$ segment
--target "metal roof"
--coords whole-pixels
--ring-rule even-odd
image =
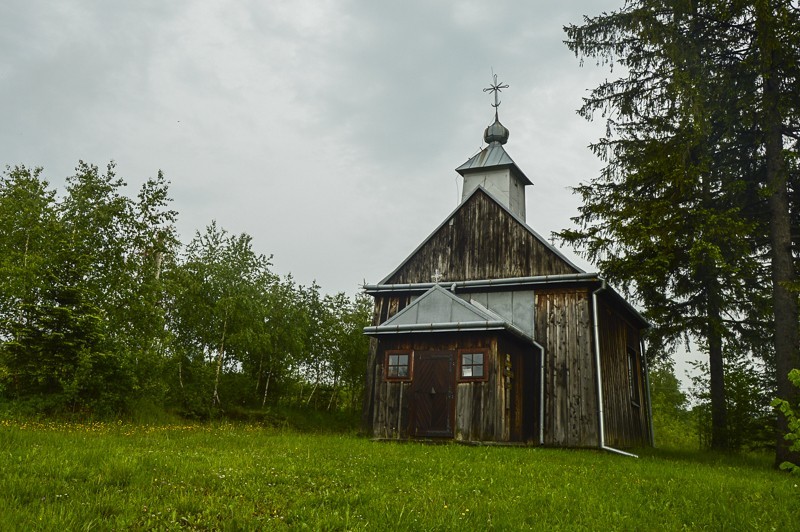
[[[474,289],[488,289],[505,288],[534,287],[544,285],[551,285],[581,282],[598,282],[602,280],[599,273],[578,273],[574,274],[561,274],[505,278],[495,279],[451,281],[441,283],[459,291],[468,291]],[[364,284],[363,288],[365,292],[372,294],[395,292],[425,292],[438,283],[424,283],[384,284]]]
[[[590,284],[598,285],[603,288],[601,293],[606,295],[626,309],[643,328],[650,328],[651,324],[642,315],[637,308],[629,302],[611,286],[607,283],[599,273],[582,273],[494,279],[459,281],[446,282],[452,292],[467,292],[477,290],[508,289],[546,287],[565,283]],[[403,293],[428,292],[435,283],[407,283],[405,284],[365,284],[363,288],[365,292],[374,296],[381,294],[399,292]]]
[[[533,338],[492,311],[474,302],[468,303],[438,285],[434,285],[422,295],[401,311],[381,325],[364,327],[364,334],[371,335],[401,334],[442,332],[503,330],[529,342],[533,342]]]
[[[467,173],[495,168],[510,168],[518,175],[525,185],[533,185],[530,180],[511,158],[499,142],[492,142],[489,145],[456,169],[462,176]]]

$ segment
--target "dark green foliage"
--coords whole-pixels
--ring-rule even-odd
[[[726,353],[725,362],[726,386],[726,406],[729,413],[728,432],[731,450],[743,450],[768,449],[774,446],[774,437],[775,417],[770,408],[770,399],[774,390],[764,373],[763,368],[750,358],[734,351]],[[711,437],[710,422],[710,395],[708,389],[708,365],[696,363],[694,368],[699,372],[693,379],[692,395],[694,402],[693,413],[695,429],[702,447],[710,446]]]
[[[692,421],[691,414],[688,410],[688,398],[680,389],[680,384],[674,373],[673,368],[669,363],[661,362],[654,367],[650,368],[649,376],[653,421],[655,446],[659,448],[676,448],[689,449],[698,447],[698,438],[696,429]]]
[[[590,147],[607,164],[599,176],[575,189],[585,200],[574,229],[561,231],[560,238],[579,247],[610,280],[619,284],[645,307],[645,314],[654,326],[648,339],[651,358],[667,356],[676,342],[693,340],[709,357],[709,391],[712,434],[711,445],[718,448],[738,447],[735,426],[742,412],[728,412],[730,386],[742,388],[734,377],[726,379],[725,352],[758,357],[768,364],[767,376],[788,360],[797,360],[797,299],[785,295],[793,280],[792,251],[788,238],[790,205],[777,196],[797,187],[798,55],[799,11],[783,0],[749,3],[721,0],[639,0],[567,28],[568,45],[580,58],[596,58],[598,63],[623,66],[621,77],[604,82],[585,99],[579,113],[590,120],[599,114],[606,120],[607,135]]]
[[[65,197],[59,199],[48,188],[39,171],[19,167],[5,171],[0,215],[12,230],[4,234],[0,246],[6,259],[2,264],[3,278],[9,279],[2,292],[2,347],[4,370],[0,375],[6,394],[17,399],[44,397],[51,408],[114,416],[140,397],[156,398],[165,392],[160,382],[160,366],[165,336],[162,302],[164,293],[159,279],[161,270],[169,265],[177,243],[172,225],[176,213],[167,209],[167,185],[161,174],[145,183],[136,203],[123,195],[124,182],[115,176],[113,163],[102,174],[96,166],[80,162],[74,175],[68,178]]]

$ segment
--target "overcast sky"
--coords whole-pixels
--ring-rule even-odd
[[[141,1],[136,2],[5,0],[0,5],[0,164],[42,166],[49,181],[61,190],[80,159],[102,166],[114,159],[133,197],[142,181],[162,169],[169,180],[184,243],[213,220],[231,232],[252,234],[257,251],[272,256],[276,273],[291,273],[303,285],[316,280],[325,291],[355,293],[362,282],[376,283],[391,271],[458,205],[461,180],[454,169],[482,148],[482,130],[492,122],[491,96],[481,90],[491,82],[492,69],[510,88],[501,95],[500,119],[512,133],[506,150],[535,184],[527,192],[528,223],[542,235],[570,226],[579,202],[568,188],[596,176],[601,164],[585,147],[602,133],[602,122],[591,124],[576,115],[582,97],[608,73],[594,65],[583,67],[563,44],[563,25],[621,6],[621,0],[541,2],[426,1],[381,2],[361,0]],[[565,253],[587,270],[592,268],[565,249]]]
[[[500,120],[512,132],[506,150],[535,185],[527,189],[527,223],[544,236],[571,225],[580,201],[568,188],[596,177],[602,165],[586,147],[604,133],[602,118],[591,124],[575,114],[583,96],[610,74],[590,61],[584,68],[563,43],[563,26],[622,6],[623,0],[500,1],[238,0],[139,0],[132,2],[101,0],[2,0],[0,8],[0,165],[42,166],[49,181],[60,190],[80,159],[102,167],[114,160],[133,197],[144,180],[162,169],[169,180],[184,243],[214,220],[231,232],[251,234],[257,252],[273,256],[274,271],[307,285],[316,279],[325,293],[356,293],[363,282],[376,283],[393,270],[460,202],[461,177],[453,170],[481,149],[483,129],[494,120],[490,94],[484,93],[493,71],[511,87],[501,94]],[[588,272],[594,268],[567,249],[561,251]]]

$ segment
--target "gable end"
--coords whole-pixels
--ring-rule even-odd
[[[433,274],[438,271],[442,277],[442,282],[570,274],[583,272],[480,186],[394,271],[379,284],[421,283],[430,282]]]

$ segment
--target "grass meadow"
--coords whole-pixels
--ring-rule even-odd
[[[772,470],[769,456],[718,455],[647,450],[637,459],[595,451],[511,447],[382,443],[344,434],[311,434],[252,425],[135,425],[120,423],[74,423],[7,421],[0,421],[0,530],[142,530],[157,529],[244,530],[263,529],[362,530],[405,529],[416,530],[515,530],[519,529],[648,530],[710,529],[717,530],[797,530],[800,526],[800,477]]]

